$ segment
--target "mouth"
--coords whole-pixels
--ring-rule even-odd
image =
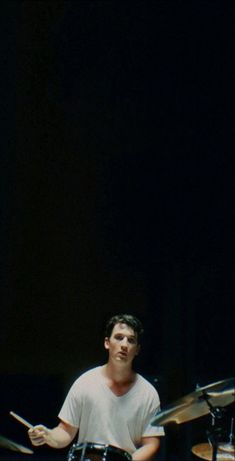
[[[119,351],[118,354],[119,355],[123,357],[127,357],[127,352],[121,351]]]

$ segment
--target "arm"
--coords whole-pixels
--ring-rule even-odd
[[[46,444],[54,448],[62,448],[70,444],[74,438],[78,430],[79,429],[67,423],[61,421],[56,427],[52,429],[48,429],[48,428],[42,425],[38,425],[29,430],[28,434],[32,444],[38,446]]]
[[[133,453],[132,458],[133,461],[148,461],[152,459],[159,449],[160,445],[160,438],[158,437],[143,437],[141,441],[141,447],[139,448]]]

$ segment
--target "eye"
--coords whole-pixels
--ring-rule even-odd
[[[120,341],[124,338],[123,337],[122,335],[115,335],[115,339],[118,339],[116,340]]]
[[[129,338],[128,341],[130,344],[136,344],[136,339],[134,338]]]

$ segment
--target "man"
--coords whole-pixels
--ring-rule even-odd
[[[61,448],[70,444],[78,433],[78,443],[89,442],[89,443],[106,444],[122,449],[129,453],[134,461],[149,461],[157,452],[160,446],[159,436],[164,435],[163,427],[152,427],[150,423],[152,418],[160,408],[160,403],[158,394],[154,387],[140,375],[135,372],[132,367],[133,360],[140,350],[140,337],[143,331],[140,321],[134,316],[125,314],[112,317],[107,324],[104,345],[108,353],[108,360],[106,364],[92,369],[80,376],[73,384],[66,398],[59,415],[60,423],[53,430],[41,425],[36,426],[29,430],[29,436],[33,445],[41,445],[46,444],[55,448]]]

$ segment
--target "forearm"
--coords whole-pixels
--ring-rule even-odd
[[[50,447],[55,448],[57,449],[66,447],[71,441],[71,437],[64,429],[59,426],[57,426],[49,431],[49,433],[46,442]]]
[[[156,438],[154,442],[154,443],[145,444],[143,445],[135,451],[132,455],[132,460],[135,461],[150,461],[154,456],[156,454],[160,447],[160,439],[158,438]]]

